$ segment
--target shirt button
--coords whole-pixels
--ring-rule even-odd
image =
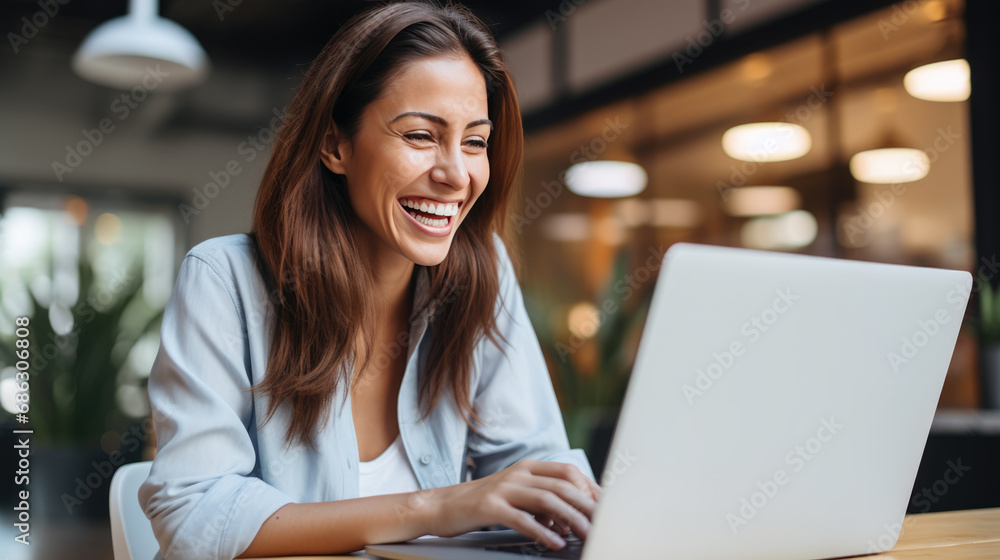
[[[431,458],[429,455],[425,455],[420,458],[420,462],[425,465],[429,464],[431,462]]]

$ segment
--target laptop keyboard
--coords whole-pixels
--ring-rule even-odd
[[[566,546],[559,550],[552,550],[534,542],[527,542],[523,543],[487,546],[486,549],[529,556],[533,556],[545,558],[557,558],[575,560],[581,558],[583,546],[583,541],[579,539],[576,535],[571,534],[563,538],[566,542]]]

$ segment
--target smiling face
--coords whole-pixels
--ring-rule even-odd
[[[334,126],[321,151],[322,161],[332,172],[346,176],[348,195],[354,210],[364,224],[376,250],[394,252],[419,265],[430,266],[440,264],[446,257],[455,232],[487,185],[490,173],[486,147],[492,128],[488,115],[485,81],[478,67],[470,58],[433,57],[412,62],[397,73],[381,96],[365,107],[355,138],[348,139]]]

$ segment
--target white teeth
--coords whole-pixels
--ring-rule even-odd
[[[401,204],[405,207],[436,215],[445,216],[453,216],[458,214],[458,204],[454,203],[450,203],[446,204],[442,203],[437,204],[424,202],[420,203],[406,199],[402,199]]]
[[[428,225],[432,227],[444,227],[448,222],[447,218],[437,220],[428,218],[418,215],[414,213],[409,213],[414,219],[424,224]]]

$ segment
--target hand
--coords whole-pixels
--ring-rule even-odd
[[[566,543],[555,531],[566,535],[571,530],[582,539],[586,538],[597,500],[602,490],[573,464],[532,460],[523,460],[501,471],[477,480],[433,489],[432,504],[431,534],[443,537],[451,537],[489,525],[500,523],[518,531],[550,549],[561,549]]]

